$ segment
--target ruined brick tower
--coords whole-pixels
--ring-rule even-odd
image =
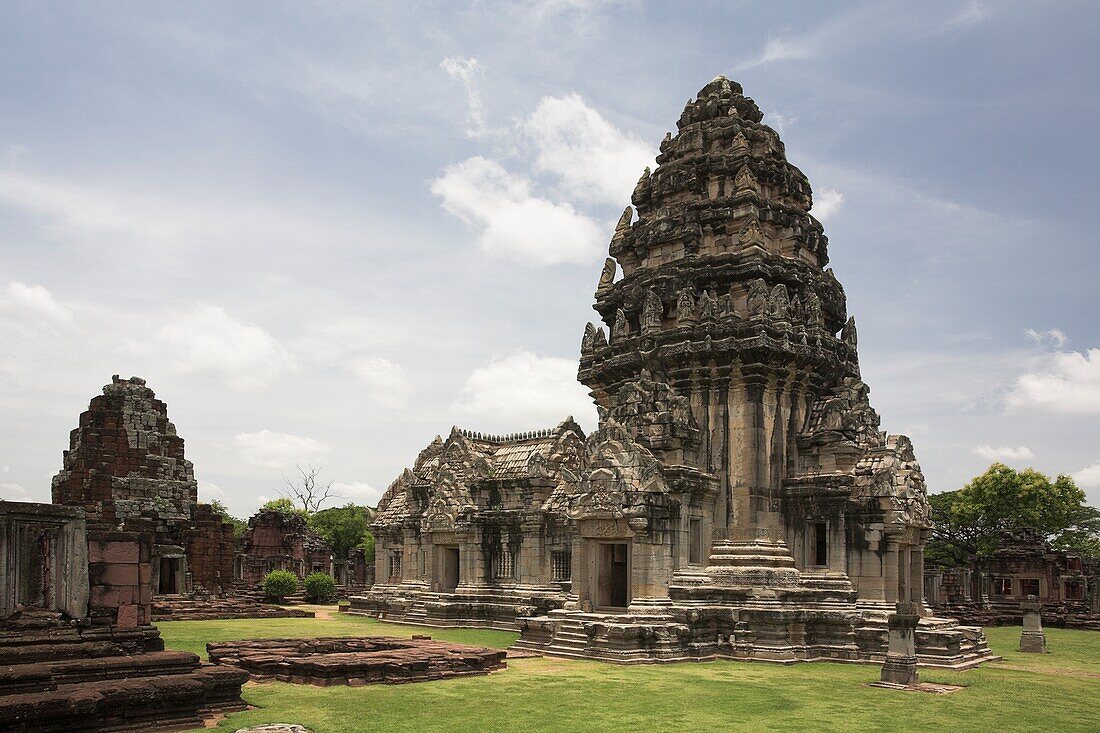
[[[184,443],[167,417],[167,408],[141,378],[121,379],[114,374],[111,384],[104,386],[102,395],[92,399],[86,412],[81,414],[79,427],[70,432],[70,449],[64,452],[63,467],[52,482],[53,503],[84,506],[90,522],[113,523],[155,507],[165,522],[188,517],[197,503],[197,487],[191,462],[184,459]]]
[[[52,479],[52,503],[83,507],[90,525],[148,531],[154,534],[152,583],[153,593],[180,593],[199,589],[220,594],[232,580],[233,555],[232,528],[211,512],[209,505],[199,505],[192,463],[184,458],[184,442],[167,416],[167,407],[140,377],[124,380],[114,374],[111,383],[103,387],[103,394],[92,399],[70,436],[70,447],[64,453],[62,470]]]

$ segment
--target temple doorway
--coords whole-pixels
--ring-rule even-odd
[[[442,550],[442,572],[441,591],[448,593],[454,592],[459,583],[459,566],[460,556],[458,547],[444,547]]]
[[[604,609],[625,609],[629,604],[629,545],[625,543],[601,543],[599,547],[597,606]]]
[[[179,592],[178,588],[177,577],[180,559],[174,558],[162,557],[160,560],[160,569],[159,576],[158,593],[162,595],[169,594],[176,594]]]

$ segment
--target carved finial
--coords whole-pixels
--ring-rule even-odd
[[[600,350],[608,345],[607,337],[602,326],[597,328],[594,337],[593,346],[595,350]]]
[[[611,336],[611,340],[616,343],[629,335],[629,323],[624,310],[620,308],[616,310],[616,316]]]
[[[647,333],[661,329],[663,315],[663,305],[660,299],[652,289],[646,292],[643,310],[641,329],[643,333]]]
[[[594,348],[596,329],[594,325],[590,322],[586,324],[581,344],[581,351],[582,355],[591,353]]]
[[[857,333],[855,317],[851,316],[846,323],[841,332],[841,340],[853,349],[853,352],[857,347]]]
[[[696,307],[693,292],[690,287],[686,287],[680,290],[677,302],[677,313],[678,325],[690,325],[696,323]]]
[[[735,185],[737,193],[748,192],[759,194],[761,190],[758,182],[748,166],[742,166],[735,179]]]
[[[612,258],[608,256],[605,260],[601,273],[597,289],[598,294],[610,288],[614,281],[617,271],[617,262]]]
[[[754,247],[765,248],[766,241],[758,219],[753,217],[739,235],[739,243],[743,249]]]
[[[616,225],[615,229],[616,233],[624,231],[629,228],[632,222],[634,209],[631,205],[625,206],[625,208]]]
[[[745,136],[740,130],[732,140],[731,152],[734,154],[748,154],[751,148],[749,142]]]

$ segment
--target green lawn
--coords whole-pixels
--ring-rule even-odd
[[[507,670],[488,676],[408,685],[322,688],[276,683],[247,685],[244,698],[257,709],[233,714],[217,728],[223,732],[268,722],[298,722],[320,733],[471,731],[690,731],[843,731],[877,733],[888,731],[984,732],[1035,731],[1100,731],[1100,633],[1047,629],[1050,655],[1027,655],[1014,652],[1020,627],[987,630],[993,647],[1006,661],[963,673],[922,671],[923,680],[966,686],[948,695],[888,691],[866,686],[878,678],[877,666],[822,663],[781,666],[762,663],[723,662],[625,667],[594,662],[547,659],[512,660]],[[205,642],[252,637],[428,633],[436,638],[500,647],[509,645],[516,634],[498,631],[421,629],[379,623],[366,618],[341,616],[333,619],[287,619],[159,623],[168,647],[202,652]]]

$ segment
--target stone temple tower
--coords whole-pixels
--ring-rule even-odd
[[[600,427],[586,436],[568,420],[552,433],[501,440],[454,430],[446,441],[436,438],[387,490],[374,525],[380,581],[365,595],[351,598],[352,610],[411,623],[518,626],[520,649],[625,662],[725,657],[782,661],[833,659],[880,660],[888,647],[888,613],[921,608],[923,550],[929,526],[924,480],[907,438],[883,434],[859,373],[855,324],[846,311],[844,292],[828,266],[827,240],[813,215],[810,183],[785,157],[783,144],[739,85],[720,76],[700,90],[661,145],[656,169],[644,173],[613,235],[594,301],[603,324],[588,324],[582,337],[579,376],[598,406]],[[981,631],[924,615],[916,632],[916,654],[922,664],[965,667],[992,657]]]
[[[718,76],[688,102],[673,134],[662,141],[655,171],[645,170],[615,231],[593,305],[610,334],[590,326],[583,340],[579,379],[590,388],[603,416],[617,419],[640,385],[658,385],[687,400],[698,431],[693,439],[658,445],[647,439],[645,428],[637,438],[666,463],[685,464],[716,476],[719,484],[709,528],[725,563],[754,567],[817,569],[849,577],[864,599],[889,602],[920,599],[922,534],[928,528],[923,479],[907,438],[882,434],[859,371],[855,321],[846,312],[844,291],[828,265],[828,240],[811,212],[812,196],[808,178],[786,159],[783,143],[739,84]],[[874,558],[852,552],[869,545],[864,524],[884,527],[875,540]]]

